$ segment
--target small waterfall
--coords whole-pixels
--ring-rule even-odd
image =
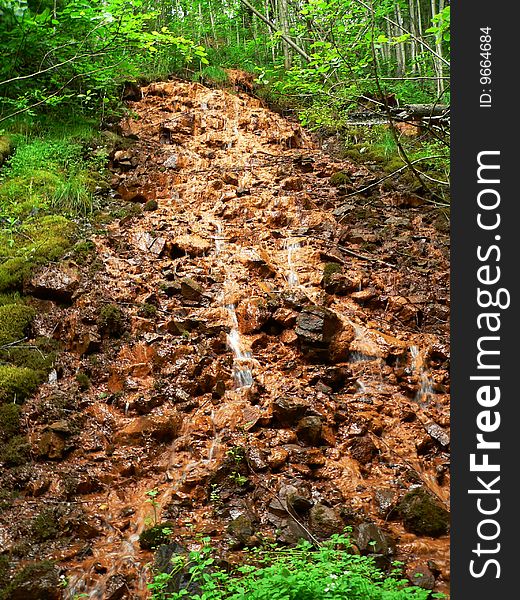
[[[246,387],[250,387],[253,383],[253,378],[252,371],[250,367],[252,358],[251,353],[243,351],[236,313],[235,306],[231,304],[226,306],[232,322],[232,328],[227,337],[227,342],[234,355],[233,376],[235,380],[236,388],[239,389]]]
[[[293,260],[294,253],[301,247],[298,241],[289,243],[287,240],[286,244],[287,248],[287,258],[289,271],[288,273],[287,280],[289,287],[295,287],[299,285],[299,278],[297,273],[295,270]]]
[[[235,381],[236,389],[250,387],[253,383],[253,378],[251,366],[252,362],[252,357],[251,353],[243,350],[243,346],[240,334],[238,320],[234,304],[224,304],[231,320],[231,327],[230,331],[227,335],[227,344],[234,354],[233,375]],[[224,238],[222,224],[217,221],[215,225],[216,229],[215,244],[216,255],[222,254]],[[223,295],[223,304],[225,301],[225,292]],[[226,269],[226,280],[228,276]],[[223,286],[226,287],[226,281]]]
[[[419,389],[414,399],[421,405],[424,406],[428,404],[434,392],[431,379],[424,365],[424,358],[417,346],[410,346],[410,353],[412,360],[412,372],[417,374],[419,378]]]

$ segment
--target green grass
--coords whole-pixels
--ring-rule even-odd
[[[306,541],[294,548],[286,548],[273,545],[267,549],[258,549],[251,552],[244,564],[229,571],[217,566],[218,552],[205,545],[201,551],[190,552],[187,556],[175,555],[170,573],[165,572],[157,574],[149,587],[152,591],[152,600],[179,600],[186,597],[192,600],[421,600],[444,597],[437,594],[431,596],[429,591],[410,586],[409,582],[400,578],[397,568],[392,574],[386,574],[377,569],[372,558],[355,554],[348,538],[344,536],[336,535],[316,550]],[[187,574],[189,582],[185,588],[178,591],[169,591],[171,584],[180,573]]]

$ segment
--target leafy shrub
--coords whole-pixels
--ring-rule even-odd
[[[252,551],[248,562],[230,572],[216,566],[217,552],[206,545],[199,551],[190,552],[188,556],[176,556],[173,560],[173,568],[170,572],[158,573],[149,587],[152,591],[152,600],[179,600],[184,597],[194,600],[425,600],[430,597],[441,598],[439,594],[430,595],[430,591],[410,586],[408,581],[399,579],[395,573],[386,575],[376,567],[372,558],[353,554],[349,539],[341,535],[335,535],[315,551],[309,542],[303,542],[295,548],[274,547]],[[187,572],[189,580],[185,588],[173,592],[167,591],[169,585],[180,572]]]
[[[39,378],[37,373],[31,369],[0,365],[0,402],[9,402],[13,400],[22,401],[35,391],[39,383]]]

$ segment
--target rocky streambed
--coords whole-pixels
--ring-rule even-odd
[[[237,562],[241,549],[271,538],[290,545],[302,538],[317,542],[350,526],[358,552],[375,555],[382,568],[400,559],[414,583],[446,593],[449,583],[449,241],[445,216],[411,191],[377,181],[366,167],[330,157],[297,125],[265,109],[258,100],[180,81],[148,85],[130,105],[132,116],[121,122],[121,142],[111,159],[113,198],[136,208],[92,238],[93,244],[34,274],[26,289],[38,314],[31,335],[53,337],[64,344],[48,383],[24,405],[23,419],[32,448],[29,464],[1,471],[1,487],[11,495],[0,511],[0,546],[10,565],[27,571],[11,584],[10,598],[75,598],[79,594],[106,600],[146,598],[153,560],[163,562],[182,548],[197,548],[201,535],[210,536],[229,562]]]

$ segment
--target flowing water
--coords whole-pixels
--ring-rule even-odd
[[[83,295],[49,330],[61,326],[74,349],[95,319],[98,297],[122,305],[129,324],[128,335],[118,340],[103,340],[100,352],[69,354],[59,386],[75,398],[75,373],[81,369],[90,372],[93,386],[82,395],[81,429],[69,454],[54,460],[38,459],[39,476],[52,482],[40,500],[63,497],[62,482],[70,472],[79,480],[87,474],[97,484],[72,497],[84,506],[84,518],[97,524],[97,536],[84,544],[90,554],[72,553],[63,561],[69,577],[67,600],[83,593],[93,600],[112,598],[144,600],[152,554],[139,548],[139,535],[156,520],[173,519],[175,540],[190,548],[208,531],[226,559],[229,551],[229,525],[234,516],[254,513],[255,528],[265,537],[277,536],[278,525],[270,503],[282,487],[295,482],[309,487],[313,501],[378,525],[398,541],[398,558],[417,565],[433,559],[442,571],[436,588],[445,591],[449,577],[447,536],[432,540],[406,532],[400,519],[388,520],[374,502],[376,490],[402,496],[418,480],[446,503],[450,496],[446,446],[424,444],[429,453],[420,455],[417,442],[427,436],[423,424],[434,422],[447,429],[448,393],[436,392],[436,403],[430,402],[434,390],[449,390],[448,369],[442,361],[433,369],[426,368],[426,348],[446,342],[446,332],[431,325],[426,336],[403,322],[401,295],[412,289],[425,296],[446,284],[431,285],[430,274],[407,267],[393,268],[347,255],[340,256],[347,292],[325,295],[322,283],[324,265],[342,253],[335,242],[340,233],[356,254],[363,254],[374,232],[390,227],[384,219],[402,219],[406,211],[389,202],[374,209],[347,204],[352,217],[344,229],[331,213],[345,201],[328,180],[334,172],[346,170],[361,183],[374,177],[368,170],[326,157],[298,126],[266,110],[259,102],[191,83],[151,84],[142,102],[131,106],[141,118],[128,118],[122,129],[135,138],[143,163],[135,172],[118,171],[121,188],[138,185],[158,199],[158,209],[109,227],[111,234],[95,238],[102,267],[89,280],[96,293]],[[222,475],[229,453],[239,446],[248,452],[247,478],[251,494]],[[301,435],[300,415],[287,422],[290,402],[308,406],[306,415],[319,416],[324,438],[314,445]],[[382,261],[390,254],[399,266],[400,257],[415,252],[414,243],[400,240],[395,252],[392,236],[402,235],[403,225],[380,244]],[[194,117],[193,133],[177,129],[161,142],[161,126],[176,128],[164,114],[173,112]],[[339,343],[342,358],[317,362],[305,353],[308,340],[325,348]],[[436,231],[414,208],[408,234],[422,233],[435,244]],[[339,316],[344,330],[329,332],[316,315],[325,308]],[[355,459],[350,447],[360,439],[377,447],[367,462]],[[213,484],[224,497],[220,512],[207,500]],[[153,316],[145,317],[138,310],[146,303],[157,307]],[[108,595],[117,575],[125,579],[116,595]],[[145,234],[155,240],[152,246],[132,242]],[[441,265],[443,245],[432,247]],[[158,490],[154,508],[146,491]],[[380,298],[398,299],[389,309]],[[49,431],[37,425],[35,437]],[[165,164],[174,149],[176,160]],[[432,277],[441,277],[437,263]],[[305,515],[306,526],[315,527]]]

